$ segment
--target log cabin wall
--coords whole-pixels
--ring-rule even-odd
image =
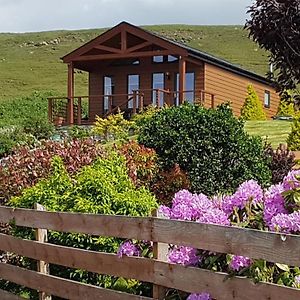
[[[89,95],[103,95],[104,76],[113,76],[115,83],[114,94],[128,94],[128,75],[140,75],[140,90],[146,90],[144,100],[144,105],[148,105],[152,103],[152,92],[148,90],[152,88],[152,73],[164,73],[165,75],[165,90],[175,91],[175,85],[176,75],[179,71],[179,66],[178,61],[171,62],[157,63],[152,62],[152,57],[148,57],[144,58],[140,58],[140,63],[137,65],[111,65],[108,67],[103,68],[99,67],[99,71],[89,72]],[[195,76],[195,98],[200,98],[200,90],[204,90],[204,64],[196,65],[192,63],[188,62],[186,72],[194,72]],[[91,120],[95,119],[95,115],[103,115],[104,112],[103,97],[90,99],[89,115]],[[114,97],[113,103],[116,107],[126,101],[127,96],[121,96],[119,97]],[[166,98],[167,102],[172,102],[172,100]],[[165,74],[169,72],[169,77]],[[171,105],[174,103],[167,103]]]
[[[215,101],[216,105],[224,102],[231,101],[231,106],[235,115],[240,116],[241,108],[244,103],[245,99],[247,95],[247,85],[252,84],[264,106],[265,91],[270,91],[270,107],[264,109],[268,118],[270,118],[275,115],[276,115],[280,99],[279,95],[276,93],[275,89],[268,85],[252,79],[234,73],[208,63],[205,63],[204,71],[205,79],[205,90],[209,91],[215,94]]]

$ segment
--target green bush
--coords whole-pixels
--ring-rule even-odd
[[[278,107],[277,116],[294,116],[295,114],[294,104],[293,103],[289,103],[285,98],[281,98],[280,102]]]
[[[247,90],[248,94],[245,100],[244,104],[241,109],[241,117],[245,120],[266,120],[266,115],[263,109],[263,107],[262,103],[259,98],[252,85],[248,85]]]
[[[191,184],[192,191],[205,193],[211,195],[221,192],[231,191],[237,188],[240,183],[250,179],[255,179],[264,185],[268,185],[271,179],[271,174],[263,155],[263,145],[261,139],[257,137],[250,137],[244,130],[244,122],[235,118],[229,106],[224,104],[215,109],[207,109],[200,106],[194,106],[189,104],[185,104],[179,107],[172,107],[167,109],[163,109],[152,117],[141,129],[138,137],[138,141],[148,147],[155,149],[160,160],[166,169],[172,168],[177,163],[183,171],[187,171]]]
[[[47,120],[47,112],[48,110],[47,97],[51,96],[51,92],[35,92],[29,96],[25,97],[21,97],[7,100],[0,102],[0,126],[17,125],[22,125],[25,119],[28,119],[36,116],[37,117],[44,118],[44,120]]]
[[[133,126],[133,122],[124,119],[123,114],[124,113],[119,112],[118,113],[109,115],[107,118],[102,118],[96,115],[96,119],[92,132],[95,134],[100,136],[106,141],[117,139],[124,139],[128,137],[130,128]]]
[[[294,118],[294,120],[292,124],[292,128],[290,133],[287,139],[287,142],[289,150],[295,151],[299,151],[300,149],[300,117],[298,114],[298,116]]]
[[[54,158],[52,164],[52,175],[47,179],[41,181],[33,187],[26,189],[21,196],[17,197],[11,199],[11,205],[17,207],[33,208],[34,203],[37,202],[43,205],[50,211],[63,211],[118,215],[143,216],[149,216],[152,210],[158,206],[155,199],[146,189],[142,188],[136,189],[128,176],[123,156],[112,153],[109,157],[97,160],[93,165],[85,167],[78,173],[72,177],[67,172],[60,158]],[[49,231],[49,242],[62,245],[91,250],[116,253],[122,241],[121,239],[108,237],[103,237],[71,233],[64,233]],[[146,287],[139,282],[122,279],[118,279],[111,276],[99,275],[79,270],[70,269],[51,265],[50,270],[51,274],[84,282],[108,288],[123,289],[138,293]],[[33,232],[26,232],[17,230],[14,234],[33,239]]]
[[[54,125],[49,122],[48,120],[41,116],[36,116],[34,115],[30,117],[23,120],[22,125],[26,134],[29,134],[33,136],[37,139],[39,140],[44,139],[49,139],[53,134],[55,130],[55,129]]]
[[[11,126],[13,127],[1,128],[0,129],[0,158],[12,153],[13,149],[20,145],[32,145],[35,141],[34,137],[30,135],[25,134],[25,133],[22,128],[15,126]]]

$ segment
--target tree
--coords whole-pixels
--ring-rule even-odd
[[[247,90],[247,96],[244,103],[242,108],[241,109],[241,117],[245,120],[266,120],[266,115],[263,109],[263,107],[262,103],[252,85],[248,85]]]
[[[275,80],[278,91],[282,91],[285,89],[295,89],[300,82],[300,0],[256,0],[249,9],[250,18],[246,23],[245,28],[249,30],[249,36],[260,45],[260,47],[270,52],[270,63],[274,65],[275,74],[269,74],[269,77]]]

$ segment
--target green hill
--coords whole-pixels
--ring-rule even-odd
[[[66,95],[66,66],[61,62],[60,57],[100,34],[105,30],[103,29],[93,29],[89,30],[67,31],[58,31],[31,33],[16,34],[6,33],[0,33],[0,100],[21,96],[28,95],[37,90],[38,91],[52,90],[56,96],[62,96]],[[145,28],[167,37],[191,46],[197,48],[261,74],[265,74],[268,68],[267,53],[259,49],[258,46],[247,38],[247,32],[240,26],[215,26],[160,25],[156,26],[146,26]],[[76,73],[76,93],[87,94],[87,78],[86,74]]]

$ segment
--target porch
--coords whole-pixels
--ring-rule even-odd
[[[143,90],[134,90],[129,94],[114,94],[96,95],[84,96],[62,97],[48,97],[48,117],[49,121],[57,126],[76,125],[90,125],[94,123],[95,119],[95,115],[90,115],[91,109],[90,104],[95,102],[99,103],[99,106],[103,106],[103,113],[98,115],[105,118],[119,111],[123,112],[125,118],[129,119],[135,114],[141,112],[149,105],[153,105],[157,107],[177,105],[181,104],[183,101],[179,99],[188,99],[185,101],[213,108],[215,105],[215,95],[209,92],[202,90],[173,91],[161,89],[147,89]]]

